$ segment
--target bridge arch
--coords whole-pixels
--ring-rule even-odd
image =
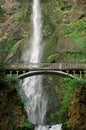
[[[57,75],[61,76],[66,77],[66,76],[72,78],[73,79],[77,78],[73,75],[72,74],[68,74],[67,72],[52,70],[40,70],[38,71],[32,71],[26,72],[22,74],[19,75],[18,78],[22,79],[33,76],[38,75]]]
[[[22,63],[17,64],[7,65],[7,64],[4,66],[5,70],[5,75],[8,74],[12,75],[16,75],[18,78],[23,79],[31,76],[38,75],[49,75],[47,74],[51,75],[49,74],[53,75],[68,76],[68,77],[73,78],[79,79],[83,77],[83,76],[81,75],[86,74],[86,64],[78,63],[80,64],[76,63],[67,63],[69,64],[65,63],[30,63],[26,64]],[[76,74],[80,75],[79,76],[79,78],[76,77]]]

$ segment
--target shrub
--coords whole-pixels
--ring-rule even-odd
[[[4,10],[0,7],[0,19],[3,18],[4,14]]]
[[[63,87],[65,91],[64,90],[64,95],[62,103],[62,106],[60,110],[58,116],[59,114],[59,120],[62,120],[63,117],[67,117],[67,113],[72,99],[75,93],[76,88],[79,87],[77,88],[81,87],[82,84],[86,84],[86,81],[73,79],[67,78],[63,79],[62,78],[61,84],[62,82],[62,87]]]
[[[34,130],[34,125],[30,122],[27,121],[27,123],[26,121],[23,127],[23,130]]]

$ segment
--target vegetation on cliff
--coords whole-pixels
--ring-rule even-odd
[[[15,77],[8,76],[4,76],[4,69],[2,68],[0,68],[0,129],[3,130],[11,129],[14,130],[33,130],[34,128],[34,126],[29,122],[28,122],[26,113],[24,109],[24,105],[23,101],[21,101],[20,97],[18,92],[20,87],[21,87],[20,85],[20,81]]]
[[[86,1],[84,0],[74,0],[76,1],[70,0],[69,1],[63,0],[41,0],[41,4],[43,16],[42,18],[43,22],[43,41],[42,43],[44,47],[44,52],[43,61],[46,62],[67,62],[86,63]],[[9,1],[5,0],[3,1],[1,0],[0,3],[0,57],[0,64],[9,63],[13,63],[13,64],[21,61],[22,53],[22,52],[28,48],[29,48],[30,38],[32,32],[31,15],[31,4],[32,0],[15,0],[13,1],[9,0]],[[82,92],[82,85],[83,83],[85,87],[85,83],[81,81],[72,80],[66,78],[64,79],[58,76],[57,77],[53,76],[49,76],[45,79],[46,85],[46,91],[48,91],[51,102],[49,100],[49,104],[50,108],[47,112],[47,116],[46,118],[48,123],[52,124],[56,124],[58,122],[66,122],[67,125],[68,123],[68,110],[70,111],[69,113],[70,117],[69,122],[70,129],[73,130],[78,121],[82,122],[82,121],[78,119],[81,118],[83,114],[78,116],[80,116],[81,117],[77,117],[77,112],[71,112],[72,110],[72,106],[73,104],[73,108],[76,101],[75,99],[77,94],[75,94],[77,88],[78,94],[78,99],[81,98],[84,100],[85,94],[82,95],[80,92]],[[0,114],[3,118],[0,125],[1,129],[4,123],[5,125],[6,123],[5,128],[9,129],[13,127],[15,130],[18,129],[25,129],[25,130],[29,128],[29,124],[24,122],[28,119],[25,118],[27,118],[23,108],[19,97],[17,91],[16,91],[19,85],[19,81],[17,79],[9,77],[4,77],[3,71],[4,71],[1,67],[0,72],[0,83],[1,93],[0,95],[2,99],[1,100],[1,105],[0,109],[2,110]],[[76,111],[80,111],[80,113],[85,105],[82,100],[82,103],[80,103],[84,106],[80,108],[80,104],[78,110],[78,106],[79,102],[77,102],[77,107]],[[74,125],[71,121],[71,119],[74,119],[73,114],[74,113],[75,114],[77,118],[77,122],[76,121]],[[84,119],[82,125],[85,123],[85,119]],[[80,130],[84,130],[83,126]],[[83,88],[83,92],[85,90],[84,86]],[[51,106],[53,105],[53,111],[51,107]],[[4,111],[7,107],[9,108],[5,111]],[[9,124],[10,120],[12,125]],[[11,106],[13,110],[11,112]],[[14,111],[19,111],[20,115],[19,113]],[[72,104],[71,104],[71,99],[72,101],[73,99]],[[53,98],[50,96],[53,95]],[[84,76],[84,80],[85,78],[86,76]],[[17,103],[18,107],[16,105]],[[77,129],[79,129],[78,126]],[[17,95],[16,97],[14,96]],[[12,98],[13,100],[10,99]]]

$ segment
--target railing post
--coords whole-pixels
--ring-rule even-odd
[[[56,68],[55,67],[54,68],[55,64],[54,62],[52,65],[52,69]]]
[[[80,78],[82,78],[82,71],[80,71]]]
[[[18,78],[19,71],[16,71],[17,75]]]
[[[24,75],[25,73],[25,71],[21,71],[23,72]]]
[[[67,74],[69,74],[69,71],[67,69]]]
[[[12,71],[10,71],[10,76],[12,76]]]
[[[75,77],[75,70],[73,70],[73,74]]]
[[[61,71],[62,67],[62,63],[59,64],[59,68]]]

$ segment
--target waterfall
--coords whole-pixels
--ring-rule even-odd
[[[50,129],[49,126],[43,126],[44,122],[44,118],[46,113],[47,107],[47,98],[44,93],[43,91],[42,80],[42,76],[35,76],[28,78],[24,79],[23,83],[22,88],[24,95],[24,97],[26,101],[26,109],[28,117],[28,118],[32,123],[37,125],[38,126],[34,129],[37,130],[50,130],[48,129],[52,130],[56,129],[57,130],[61,130],[61,125],[58,125],[52,126]],[[31,63],[39,63],[41,61],[42,53],[42,44],[41,46],[42,38],[42,22],[41,18],[42,18],[40,5],[40,1],[38,0],[33,0],[32,11],[32,19],[33,27],[33,31],[31,39],[31,46],[29,50],[29,51],[24,52],[23,57],[24,62],[27,63],[29,61]]]
[[[43,126],[40,125],[35,128],[35,130],[63,130],[61,128],[61,124],[57,124],[59,125],[47,126],[49,125]]]
[[[46,115],[47,100],[44,94],[43,95],[42,82],[42,76],[32,76],[34,77],[27,78],[24,80],[23,85],[23,90],[25,94],[26,100],[26,110],[28,115],[28,119],[34,124],[43,124],[45,113]],[[30,63],[39,63],[41,59],[42,53],[41,43],[42,41],[42,29],[41,12],[39,0],[34,0],[33,3],[32,10],[33,8],[32,15],[33,31],[33,33],[31,39],[31,46],[29,52],[28,50],[28,54],[27,51],[24,56],[27,57],[26,59],[25,57],[25,62],[28,62],[28,58],[27,55],[30,57],[29,60]]]

